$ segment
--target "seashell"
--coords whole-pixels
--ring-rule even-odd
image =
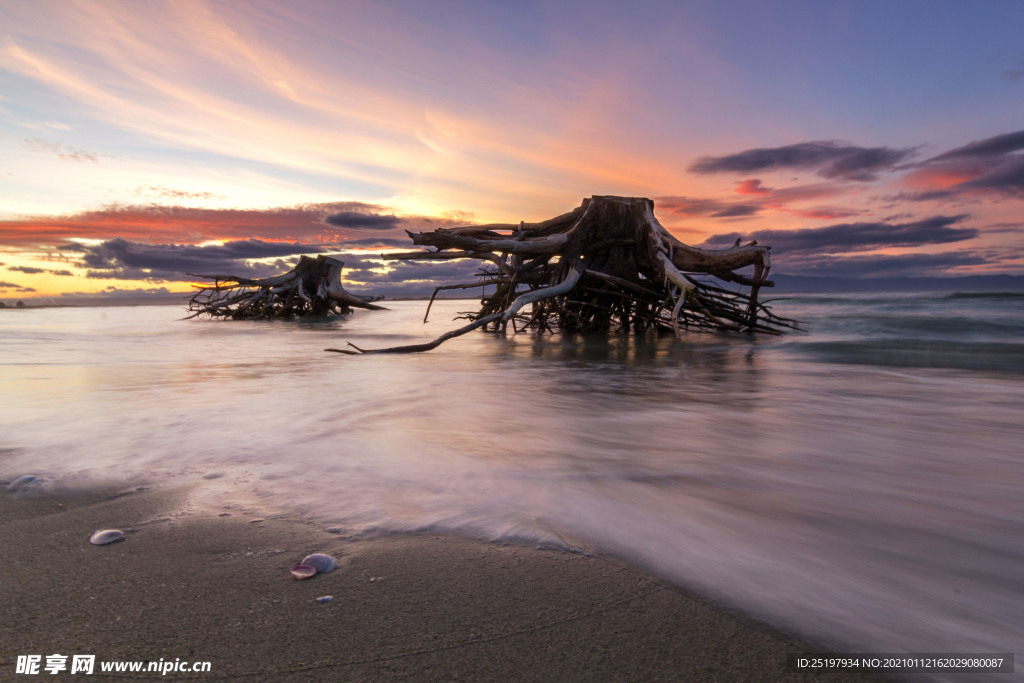
[[[9,483],[5,489],[9,492],[18,492],[30,489],[42,483],[42,480],[33,475],[23,475],[18,477]]]
[[[323,604],[326,603],[330,602],[333,600],[333,596],[332,596],[326,595],[328,596],[323,596],[316,598],[316,602]]]
[[[301,562],[302,565],[310,566],[315,569],[317,573],[327,573],[331,571],[337,566],[336,559],[329,555],[321,553],[315,553],[305,557]]]
[[[96,531],[90,538],[90,542],[94,545],[104,545],[123,540],[125,539],[124,532],[114,529]]]
[[[306,579],[315,575],[317,571],[314,567],[302,564],[294,566],[290,569],[291,574],[297,579]]]

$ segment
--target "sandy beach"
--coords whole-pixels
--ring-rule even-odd
[[[4,554],[0,579],[0,670],[5,680],[25,678],[15,675],[18,655],[40,655],[42,668],[51,654],[66,655],[95,655],[94,678],[102,679],[101,662],[209,663],[209,672],[121,673],[116,678],[192,678],[208,680],[523,680],[865,680],[858,675],[802,676],[786,669],[786,655],[813,649],[775,630],[720,609],[614,559],[550,549],[431,534],[392,535],[359,540],[288,517],[264,519],[242,512],[205,513],[189,509],[186,490],[140,487],[123,490],[42,490],[16,494],[0,493],[0,544]],[[298,582],[287,571],[309,552],[336,555],[340,565],[332,572]],[[94,530],[113,527],[126,531],[126,540],[103,546],[88,543]]]

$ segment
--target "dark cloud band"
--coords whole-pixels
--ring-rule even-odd
[[[324,222],[329,225],[342,228],[357,229],[386,230],[397,228],[402,225],[402,219],[392,215],[371,214],[351,211],[344,211],[331,214],[325,217]]]
[[[849,278],[942,276],[957,268],[986,264],[990,261],[982,255],[968,250],[930,254],[831,256],[810,256],[799,258],[787,263],[785,272],[792,274]]]
[[[967,218],[966,214],[955,216],[937,216],[918,221],[898,224],[882,222],[868,222],[839,224],[821,228],[786,231],[776,230],[763,230],[744,235],[733,233],[714,236],[705,242],[706,246],[718,248],[731,246],[737,238],[745,241],[754,239],[763,244],[771,245],[774,253],[780,254],[853,252],[898,247],[920,247],[925,245],[957,242],[975,238],[979,233],[978,229],[951,227]]]
[[[916,151],[912,148],[896,149],[887,147],[867,148],[841,144],[833,141],[814,141],[773,148],[758,148],[723,156],[704,156],[689,167],[690,172],[705,174],[729,172],[734,173],[747,173],[770,170],[793,169],[816,169],[820,175],[827,178],[863,181],[873,180],[878,172],[891,169],[908,158]]]
[[[318,245],[268,242],[253,239],[206,246],[169,244],[149,245],[116,238],[97,245],[66,244],[64,251],[81,253],[78,265],[89,270],[89,277],[161,281],[186,279],[186,273],[213,274],[225,273],[254,276],[254,270],[266,271],[266,266],[256,266],[248,261],[259,259],[278,258],[324,252],[324,248]]]
[[[1015,132],[996,136],[978,141],[974,141],[968,144],[941,154],[926,161],[925,163],[970,157],[986,157],[1001,156],[1024,149],[1024,131]]]

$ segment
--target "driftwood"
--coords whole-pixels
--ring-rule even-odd
[[[570,334],[587,333],[669,331],[679,337],[689,330],[722,331],[778,334],[787,328],[796,328],[796,322],[776,316],[758,297],[761,288],[775,285],[768,278],[770,267],[769,247],[752,242],[722,250],[697,249],[680,242],[657,221],[650,199],[594,196],[573,211],[540,223],[476,225],[409,235],[415,245],[434,248],[426,251],[385,254],[382,258],[396,260],[447,260],[473,258],[485,261],[477,282],[439,286],[430,301],[442,290],[494,286],[494,293],[482,297],[480,310],[465,316],[472,322],[429,343],[378,349],[325,349],[342,353],[403,353],[430,350],[447,340],[478,328],[505,331],[510,323],[515,330],[557,331]],[[753,270],[748,275],[736,272],[748,268]]]
[[[192,285],[198,289],[189,302],[190,318],[202,315],[240,319],[266,319],[329,315],[349,312],[352,308],[383,309],[367,300],[350,293],[341,285],[341,274],[344,264],[338,259],[321,255],[314,258],[302,256],[295,268],[284,274],[262,279],[251,279],[230,275],[188,275],[214,281],[212,285]]]

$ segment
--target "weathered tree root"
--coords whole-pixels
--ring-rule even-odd
[[[429,343],[379,349],[325,350],[344,353],[403,353],[429,350],[452,338],[482,327],[504,332],[510,322],[514,329],[584,333],[671,331],[679,337],[689,330],[701,330],[780,334],[785,328],[798,329],[795,321],[776,316],[757,298],[761,287],[771,287],[769,247],[751,243],[722,250],[695,249],[679,241],[656,220],[650,199],[594,196],[572,212],[538,223],[500,224],[445,228],[427,233],[409,234],[415,245],[433,247],[434,251],[408,252],[383,255],[386,260],[446,260],[476,258],[494,265],[480,269],[479,282],[437,287],[430,303],[440,290],[494,285],[495,293],[483,296],[479,311],[469,316],[472,322]],[[749,276],[735,272],[750,267],[754,270]],[[724,282],[739,286],[738,292],[726,288]]]
[[[260,279],[249,279],[231,275],[188,275],[214,281],[213,285],[192,285],[199,289],[189,300],[189,318],[204,315],[237,319],[270,319],[328,315],[347,312],[354,308],[378,310],[383,308],[350,293],[341,284],[341,274],[344,264],[335,258],[320,255],[315,258],[302,256],[294,269],[281,275]]]

